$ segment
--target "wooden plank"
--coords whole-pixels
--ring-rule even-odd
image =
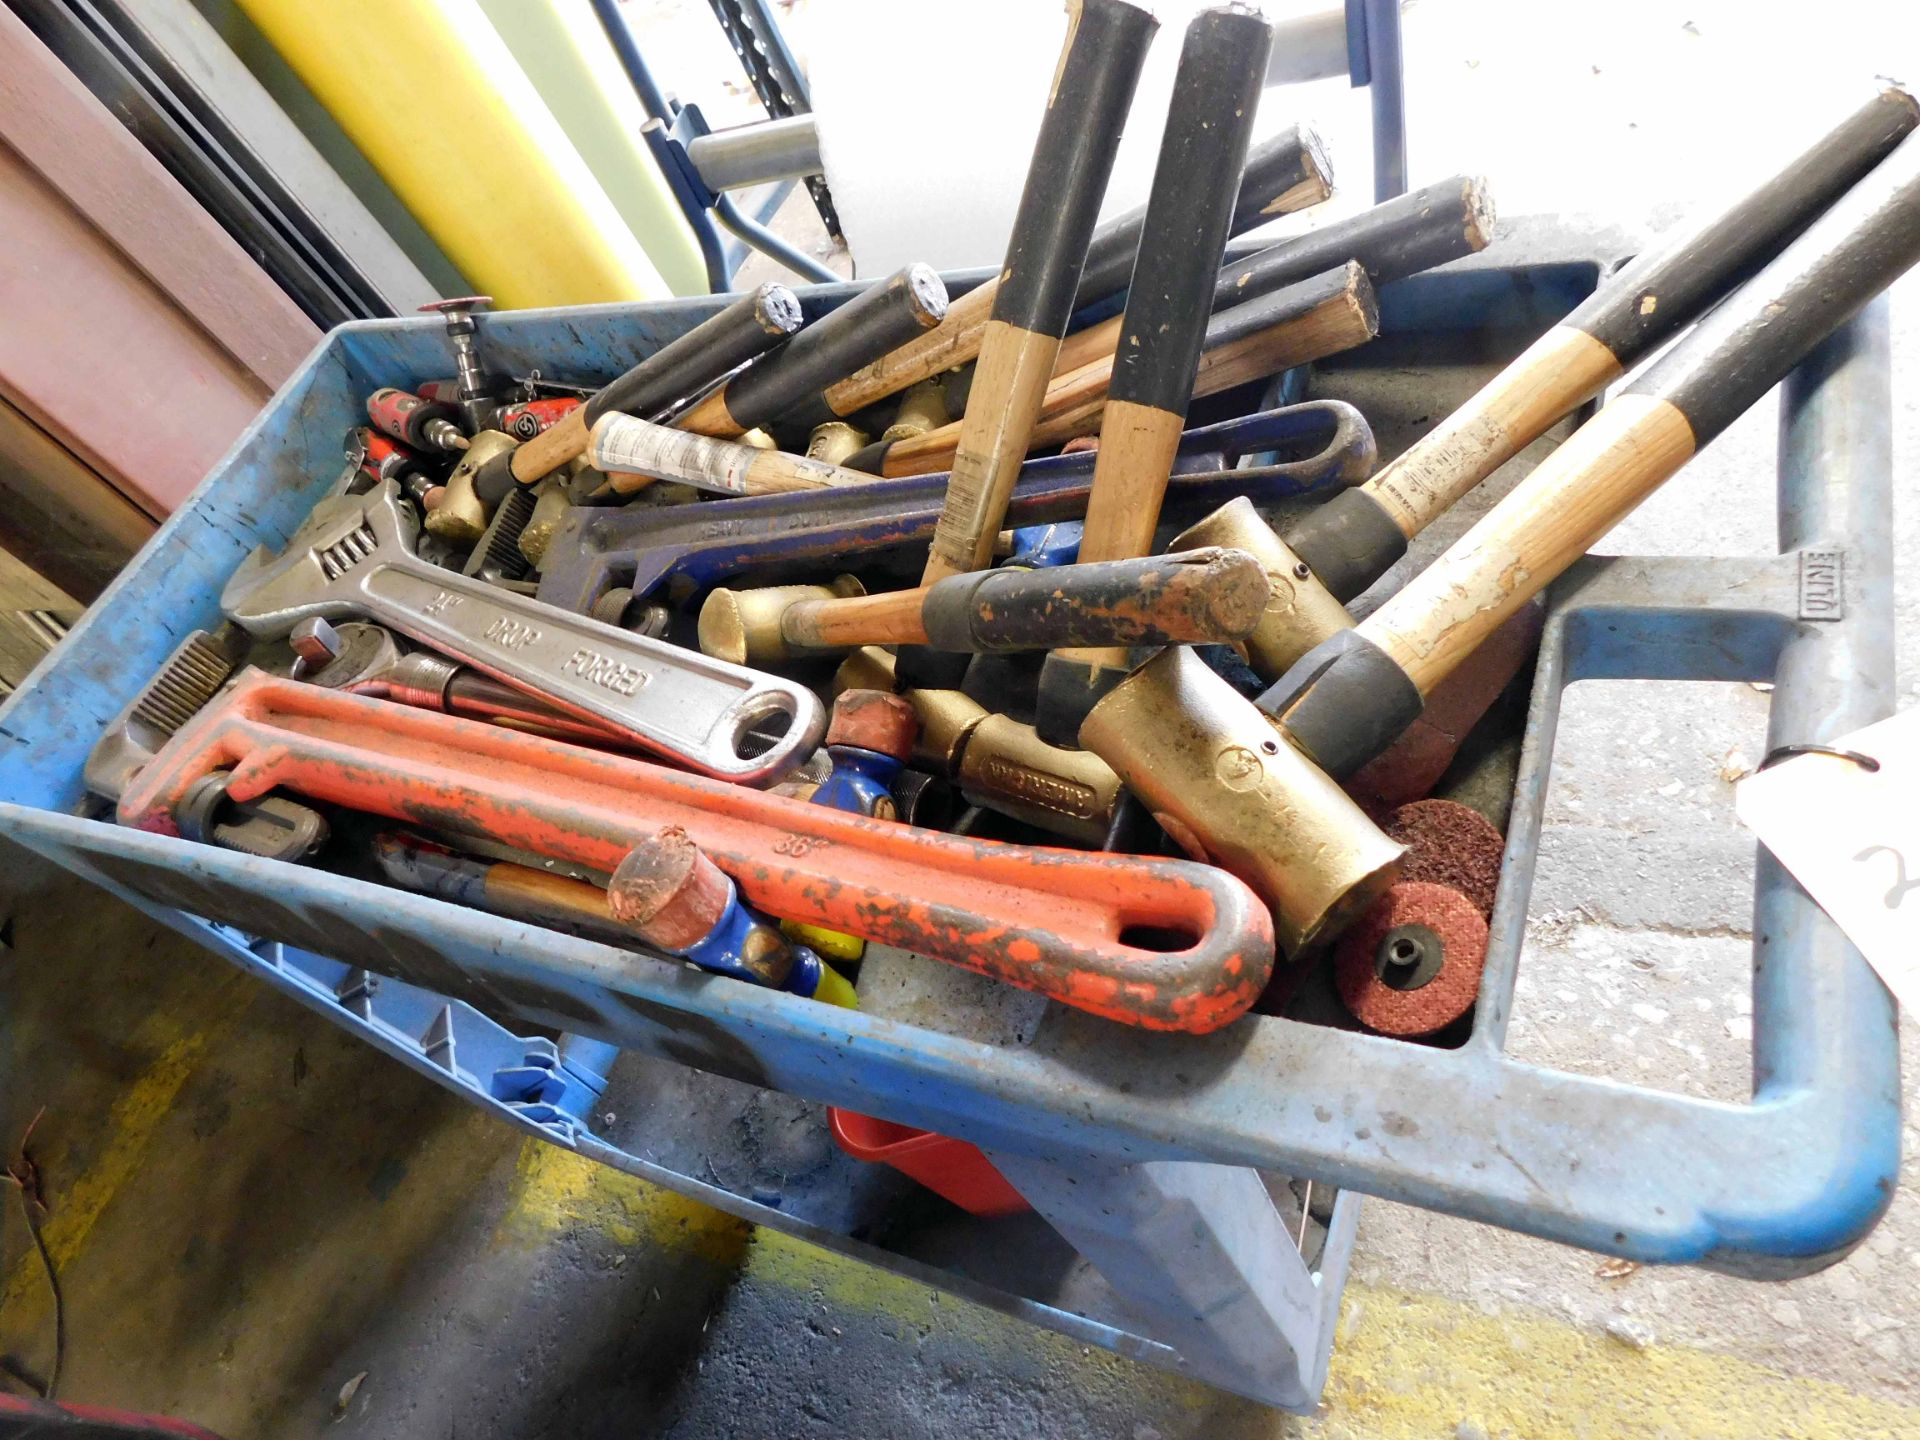
[[[154,523],[14,406],[0,402],[0,545],[67,595],[89,605],[154,532]],[[4,603],[22,608],[55,608],[43,598],[30,605],[10,593]]]
[[[271,393],[268,387],[186,314],[8,146],[0,143],[0,230],[8,247],[0,277],[0,394],[148,513],[163,516],[179,504],[244,428]]]
[[[0,132],[18,158],[99,231],[161,293],[189,316],[269,393],[287,378],[318,340],[320,332],[251,258],[12,12],[0,6],[0,48],[8,57],[0,70]]]

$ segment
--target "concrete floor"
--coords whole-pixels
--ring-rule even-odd
[[[302,1435],[796,1437],[803,1436],[1398,1437],[1920,1437],[1920,1210],[1912,1174],[1877,1233],[1841,1266],[1791,1285],[1755,1285],[1689,1271],[1620,1271],[1591,1256],[1379,1201],[1368,1204],[1322,1414],[1299,1421],[1027,1328],[975,1306],[761,1231],[511,1133],[98,893],[11,852],[0,874],[0,960],[0,1152],[44,1109],[32,1148],[47,1178],[47,1235],[67,1296],[66,1396],[178,1413],[239,1440]],[[1749,687],[1596,684],[1575,690],[1564,727],[1511,1046],[1533,1060],[1736,1100],[1746,1091],[1749,843],[1733,818],[1727,773],[1758,756],[1767,700]],[[1618,4],[1592,32],[1542,33],[1535,7],[1422,0],[1407,15],[1417,182],[1466,167],[1490,173],[1509,212],[1581,203],[1618,220],[1659,219],[1688,186],[1830,112],[1824,101],[1880,71],[1920,82],[1907,7],[1837,2],[1788,43],[1774,6]],[[1770,401],[1714,446],[1608,542],[1614,550],[1752,555],[1772,548]],[[0,1191],[0,1351],[41,1372],[50,1356],[47,1304],[10,1191]],[[1920,286],[1896,294],[1896,465],[1904,476],[1920,453]],[[1899,586],[1901,702],[1920,700],[1920,571],[1910,565]],[[1365,193],[1364,135],[1339,95],[1327,130],[1351,193]],[[1902,497],[1896,553],[1920,554],[1920,510]],[[1546,92],[1563,102],[1553,126],[1507,123]],[[1759,93],[1766,102],[1733,124],[1715,98]],[[1692,77],[1691,104],[1666,82]]]

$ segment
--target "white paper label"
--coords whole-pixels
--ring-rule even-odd
[[[611,473],[632,473],[685,483],[712,492],[733,495],[747,494],[747,473],[757,453],[749,447],[624,416],[610,414],[592,430],[589,457],[595,468]]]
[[[1791,758],[1739,782],[1736,812],[1859,948],[1903,1007],[1920,1010],[1920,708],[1835,739],[1831,747],[1877,760],[1877,770],[1838,756],[1808,754]]]

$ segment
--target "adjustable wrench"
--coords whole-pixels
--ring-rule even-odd
[[[561,861],[611,873],[643,838],[664,825],[678,825],[735,881],[748,903],[772,915],[918,952],[1137,1027],[1205,1033],[1245,1012],[1270,975],[1274,955],[1271,918],[1247,886],[1221,869],[1186,861],[1037,848],[947,835],[746,788],[501,727],[279,678],[248,668],[129,779],[117,812],[121,823],[161,834],[179,834],[175,806],[200,780],[223,771],[226,798],[241,804],[274,790],[447,831],[482,836]],[[1163,937],[1150,947],[1130,942],[1130,932]]]
[[[337,491],[321,501],[278,557],[261,546],[242,564],[224,589],[221,605],[228,617],[256,636],[278,639],[307,617],[372,619],[507,684],[542,697],[571,715],[599,724],[691,769],[737,783],[762,784],[778,780],[815,749],[825,730],[825,714],[817,697],[800,685],[614,627],[434,566],[415,555],[416,522],[389,480],[358,496]],[[762,753],[746,757],[741,745],[751,729],[778,716],[790,717],[787,730]]]

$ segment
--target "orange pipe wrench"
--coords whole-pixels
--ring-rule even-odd
[[[1149,1029],[1206,1033],[1239,1017],[1262,991],[1275,958],[1270,916],[1249,888],[1224,871],[1192,862],[1022,846],[953,836],[820,806],[464,718],[286,680],[250,668],[179,730],[123,789],[120,822],[160,834],[178,834],[173,810],[198,779],[225,770],[227,798],[244,803],[274,790],[453,832],[479,836],[610,873],[640,837],[664,825],[680,825],[739,886],[747,901],[771,914],[938,958],[1122,1023]],[[1129,934],[1157,936],[1152,947],[1134,943]]]

